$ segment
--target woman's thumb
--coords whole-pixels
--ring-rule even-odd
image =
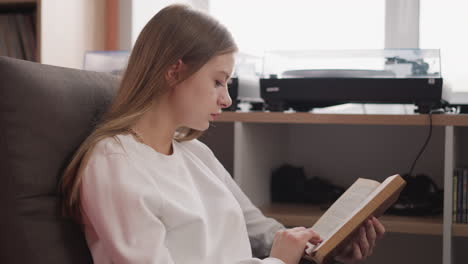
[[[310,228],[307,230],[309,234],[309,241],[313,243],[318,243],[322,241],[322,240],[319,234],[314,231]]]

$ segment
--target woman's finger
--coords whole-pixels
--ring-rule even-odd
[[[302,231],[306,229],[305,227],[299,226],[301,227],[295,227],[288,230],[295,232],[298,232]]]
[[[361,225],[360,230],[359,243],[360,251],[362,254],[362,255],[364,258],[368,256],[370,247],[369,243],[367,239],[366,231],[363,225],[362,227]]]
[[[339,256],[337,259],[338,261],[347,263],[349,261],[343,261],[346,260],[351,260],[351,258],[353,255],[354,248],[355,244],[358,244],[360,239],[360,229],[354,234],[353,235],[353,236],[347,243],[340,251],[338,254]]]
[[[385,228],[377,218],[373,217],[372,216],[372,220],[376,234],[377,239],[378,239],[382,238],[385,233]]]
[[[343,256],[351,256],[353,249],[354,242],[351,241],[351,242],[347,244],[341,252],[340,255]]]
[[[368,219],[370,220],[367,220],[365,225],[366,227],[366,231],[367,239],[369,243],[369,256],[375,246],[375,244],[377,236],[372,220]]]
[[[350,253],[346,255],[342,254],[338,256],[335,257],[335,261],[336,260],[343,263],[355,263],[364,260],[364,258],[361,251],[359,246],[358,243],[354,242],[352,243],[350,243],[351,248],[351,252],[348,252]]]
[[[316,244],[320,242],[322,242],[322,240],[319,234],[315,232],[315,231],[311,229],[313,228],[309,228],[301,232],[304,232],[304,236],[306,237],[308,241],[314,244]]]
[[[338,261],[344,263],[350,263],[350,262],[352,259],[354,247],[355,242],[351,241],[350,242],[346,244],[346,245],[339,253],[335,258]]]
[[[365,259],[365,258],[358,244],[356,243],[354,243],[353,249],[354,247],[352,259],[355,261],[361,261]]]

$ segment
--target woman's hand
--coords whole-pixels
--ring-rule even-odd
[[[375,247],[376,241],[384,235],[385,231],[384,227],[377,218],[371,217],[360,227],[356,235],[338,256],[334,257],[337,261],[342,262],[346,264],[351,264],[363,261],[372,254]]]
[[[304,253],[306,246],[307,242],[314,244],[321,242],[321,237],[310,228],[301,227],[297,227],[291,229],[281,230],[276,233],[274,239],[270,255],[270,257],[278,258],[287,264],[297,264],[300,260]]]

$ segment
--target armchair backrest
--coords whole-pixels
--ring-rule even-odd
[[[85,71],[51,66],[4,57],[0,57],[0,264],[15,263],[56,264],[79,263],[93,263],[83,233],[72,221],[61,216],[57,185],[63,169],[76,149],[91,131],[95,124],[110,102],[118,84],[118,78],[110,74]]]

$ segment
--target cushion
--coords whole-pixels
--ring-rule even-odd
[[[61,216],[58,183],[64,168],[79,145],[85,139],[109,104],[118,85],[118,78],[109,74],[45,65],[0,56],[0,214],[0,263],[45,263],[49,264],[88,263],[92,261],[83,233],[78,226],[70,220]]]

